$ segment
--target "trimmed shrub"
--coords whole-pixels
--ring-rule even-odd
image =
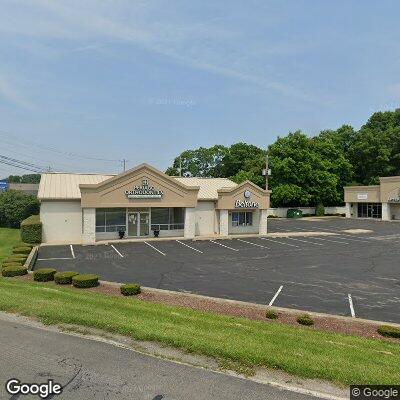
[[[388,337],[396,338],[400,338],[400,328],[395,327],[387,325],[381,325],[377,330],[378,333],[383,336]]]
[[[12,254],[12,255],[4,259],[3,262],[12,262],[17,261],[25,262],[28,257],[27,258],[26,254]]]
[[[2,268],[6,267],[15,266],[22,266],[23,264],[24,263],[17,261],[13,261],[15,262],[3,262],[2,264]]]
[[[34,271],[33,275],[34,281],[45,282],[54,280],[54,276],[57,271],[55,269],[51,268],[42,268]]]
[[[324,206],[322,203],[319,203],[316,207],[315,212],[316,216],[323,216],[325,215],[325,211]]]
[[[18,248],[14,248],[12,252],[14,253],[12,254],[25,254],[26,256],[31,252],[31,248],[29,247],[16,247]]]
[[[72,271],[67,271],[63,272],[58,272],[54,275],[54,279],[55,283],[60,284],[72,284],[72,278],[77,275],[79,275],[79,273]]]
[[[16,262],[18,262],[25,263],[25,262],[27,258],[28,257],[17,257],[11,256],[3,260],[3,263]]]
[[[314,324],[314,320],[312,319],[310,315],[306,314],[305,314],[303,315],[302,315],[297,318],[297,322],[302,325],[310,326]]]
[[[79,288],[88,288],[95,287],[99,285],[99,281],[98,283],[99,278],[97,275],[91,274],[84,274],[82,275],[77,275],[73,277],[72,278],[72,283],[74,287]]]
[[[33,248],[33,245],[28,243],[20,242],[18,243],[11,248],[14,249],[20,247],[28,247]]]
[[[266,313],[266,318],[269,319],[278,319],[278,313],[276,311],[272,310],[267,310]]]
[[[127,284],[121,285],[120,289],[121,293],[125,296],[130,296],[139,294],[141,291],[140,285],[138,284],[133,283],[129,283]]]
[[[21,222],[21,238],[23,242],[30,243],[41,243],[42,239],[42,225],[39,215],[32,215]]]
[[[10,266],[6,267],[3,267],[1,272],[3,277],[10,277],[26,275],[27,273],[27,268],[25,268],[21,266]]]

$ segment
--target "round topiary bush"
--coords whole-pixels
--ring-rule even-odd
[[[16,247],[18,248],[14,248],[12,252],[14,253],[12,254],[29,254],[31,252],[31,248],[29,247]]]
[[[127,284],[121,285],[120,289],[121,293],[125,296],[130,296],[139,294],[141,291],[140,285],[138,284],[133,283],[129,283]]]
[[[383,336],[388,337],[396,338],[400,338],[400,328],[395,327],[387,325],[381,325],[377,330],[378,333]]]
[[[86,288],[95,287],[99,285],[99,278],[97,275],[91,274],[84,274],[82,275],[77,275],[73,277],[72,278],[72,283],[74,287],[79,288]]]
[[[60,284],[71,284],[72,282],[72,278],[75,276],[79,275],[79,273],[72,271],[66,271],[64,272],[58,272],[54,275],[54,279],[55,283]]]
[[[51,268],[40,268],[42,269],[38,269],[33,272],[33,277],[35,281],[41,282],[45,282],[54,280],[54,276],[57,271],[55,269]]]
[[[20,261],[14,261],[12,262],[4,262],[1,264],[2,268],[6,267],[17,266],[21,266],[24,264]]]
[[[310,326],[314,324],[314,320],[312,319],[310,315],[306,314],[305,314],[303,315],[302,315],[297,318],[297,322],[302,325]]]
[[[27,273],[27,268],[25,268],[21,266],[10,266],[6,267],[3,267],[1,272],[3,277],[10,277],[26,275]]]
[[[276,311],[272,310],[267,310],[266,313],[266,318],[269,319],[278,319],[278,313]]]

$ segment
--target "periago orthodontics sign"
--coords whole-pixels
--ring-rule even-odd
[[[237,208],[259,208],[259,203],[254,201],[247,200],[236,200],[234,205],[236,209]],[[251,192],[248,190],[247,189],[244,193],[244,195],[245,199],[250,199],[251,195]]]
[[[153,187],[149,185],[147,179],[143,179],[142,182],[142,186],[135,186],[133,190],[129,191],[129,190],[125,191],[125,194],[127,198],[132,199],[149,199],[162,198],[163,194],[164,194],[162,190],[157,190]]]

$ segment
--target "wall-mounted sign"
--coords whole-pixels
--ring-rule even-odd
[[[0,181],[0,191],[6,191],[8,188],[8,182],[6,181]]]
[[[366,193],[358,193],[357,195],[357,199],[360,200],[367,200],[368,198],[368,194]]]
[[[126,194],[127,198],[134,199],[147,199],[162,198],[163,194],[164,194],[162,190],[157,190],[153,187],[149,185],[147,179],[143,179],[142,182],[142,186],[135,186],[133,190],[129,191],[125,191],[125,196]]]
[[[400,203],[400,189],[395,189],[397,190],[393,191],[389,194],[387,202],[392,203]]]
[[[236,200],[235,203],[235,208],[259,208],[259,203],[254,201],[246,200]],[[249,190],[245,190],[244,194],[243,194],[245,199],[250,199],[251,197],[251,193]]]

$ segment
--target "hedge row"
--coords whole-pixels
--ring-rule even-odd
[[[54,281],[58,284],[71,284],[75,287],[80,288],[88,288],[98,286],[99,282],[99,276],[91,274],[87,275],[82,274],[72,271],[58,272],[53,268],[41,268],[33,271],[33,277],[35,281],[42,282]]]
[[[39,215],[32,215],[21,222],[21,238],[23,242],[30,243],[41,243],[42,239],[42,224]]]
[[[55,281],[55,283],[62,285],[72,285],[77,288],[89,288],[99,286],[99,276],[92,274],[79,274],[78,272],[72,271],[57,272],[55,268],[41,268],[33,271],[33,280],[39,282],[44,282]],[[21,262],[15,261],[16,262],[3,263],[2,270],[3,276],[9,277],[27,274],[27,269],[23,267]],[[124,296],[130,296],[139,294],[141,291],[140,285],[133,283],[129,283],[127,284],[121,285],[120,290]]]

